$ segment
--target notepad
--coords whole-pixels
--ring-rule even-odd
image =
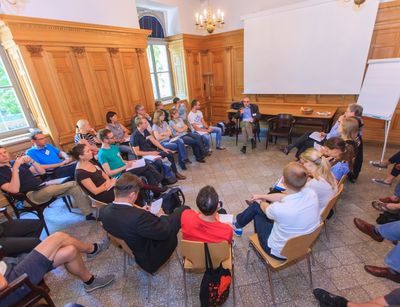
[[[274,188],[275,189],[279,191],[285,191],[286,189],[286,188],[283,183],[283,177],[282,177],[275,183]]]
[[[131,166],[126,169],[126,171],[127,171],[138,168],[146,166],[145,165],[145,159],[143,158],[140,159],[135,161],[131,161],[134,162]]]
[[[310,134],[309,137],[310,138],[318,142],[319,142],[323,141],[324,137],[321,137],[321,136],[320,132],[314,132]]]
[[[61,178],[60,178],[49,180],[45,182],[44,181],[44,185],[48,186],[52,185],[56,185],[65,183],[70,177],[63,177]]]
[[[160,159],[162,159],[162,157],[157,155],[147,155],[143,156],[143,159],[153,161]]]
[[[150,212],[155,215],[157,215],[161,209],[163,200],[163,198],[161,198],[155,201],[151,204]]]
[[[233,214],[219,214],[219,221],[222,223],[230,224],[230,226],[233,222]]]

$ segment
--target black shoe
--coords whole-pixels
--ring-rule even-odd
[[[184,162],[188,164],[192,164],[192,162],[188,159],[187,158]]]
[[[181,165],[180,163],[180,168],[183,170],[187,170],[187,168],[183,162]]]
[[[246,154],[246,146],[244,146],[239,150],[244,154]]]
[[[288,147],[284,146],[285,147],[281,147],[280,150],[281,151],[285,154],[288,155],[290,151],[290,149]]]
[[[319,288],[317,288],[313,290],[314,297],[319,301],[320,305],[320,306],[333,307],[347,307],[348,301],[348,300],[343,297],[334,295],[334,294],[329,293],[329,292]]]
[[[202,159],[195,160],[200,163],[205,163],[206,161],[205,162],[204,158],[200,158]]]
[[[163,193],[167,191],[168,189],[169,188],[164,185],[162,185],[158,188],[160,188],[160,192]]]
[[[88,220],[96,220],[96,219],[91,212],[90,214],[86,215],[85,219],[86,217],[86,220],[90,221]]]
[[[254,138],[251,138],[251,143],[252,149],[255,149],[256,147],[256,142]]]

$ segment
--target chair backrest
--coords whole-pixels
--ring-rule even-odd
[[[332,210],[336,203],[341,193],[342,193],[344,184],[343,183],[339,183],[337,192],[331,199],[323,211],[321,215],[321,221],[325,221],[327,218],[331,210]]]
[[[314,231],[308,234],[294,237],[288,240],[282,250],[281,254],[287,258],[287,262],[289,262],[302,257],[308,254],[310,248],[319,235],[323,226],[322,222]]]
[[[204,243],[185,240],[181,240],[180,245],[180,253],[186,260],[190,261],[192,265],[192,269],[203,270],[205,269],[205,260]],[[231,255],[231,245],[226,241],[216,243],[208,243],[209,251],[211,256],[213,267],[217,268],[220,264],[222,262],[229,259]]]
[[[291,128],[295,122],[295,121],[294,117],[290,114],[279,114],[272,118],[270,123],[271,123],[275,129],[280,128]]]
[[[114,236],[109,233],[108,232],[108,236],[109,236],[111,240],[120,245],[125,253],[132,257],[134,257],[134,255],[132,251],[129,246],[128,246],[124,240]]]
[[[138,159],[142,157],[138,155],[135,150],[131,143],[129,141],[129,145],[132,152],[136,157],[136,159]]]

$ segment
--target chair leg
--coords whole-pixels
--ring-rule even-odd
[[[277,136],[275,136],[275,140],[274,143],[276,146],[277,140]]]
[[[267,269],[267,273],[270,287],[271,294],[273,305],[275,305],[275,298],[273,286],[272,280],[272,276],[271,276],[272,274],[269,268],[268,264],[266,264]]]
[[[267,130],[266,137],[266,147],[265,147],[267,151],[268,147],[269,139],[269,134]]]
[[[71,210],[70,203],[68,197],[69,196],[63,196],[62,198],[64,203],[65,203],[66,206],[69,212],[73,212]]]
[[[250,242],[249,244],[246,258],[246,271],[248,269],[249,257],[251,246]]]
[[[43,213],[43,211],[39,211],[37,215],[38,215],[39,219],[43,221],[45,231],[46,231],[47,236],[49,236],[50,233],[49,232],[45,219]]]
[[[307,258],[307,262],[309,274],[310,282],[310,286],[312,290],[313,288],[313,283],[312,274],[311,265],[310,256],[308,253]]]
[[[234,265],[232,262],[232,288],[233,302],[233,306],[236,306],[235,288],[235,278],[234,269]]]
[[[183,262],[182,264],[183,276],[184,288],[185,302],[185,306],[187,307],[188,305],[187,292],[186,277],[186,272],[183,266]]]
[[[147,276],[148,274],[148,287],[147,296],[147,300],[150,301],[151,287],[151,278],[152,278],[151,274],[148,273]]]
[[[328,233],[328,223],[325,223],[325,228],[324,226],[325,229],[324,230],[327,241],[330,242],[329,236]]]
[[[311,254],[310,252],[311,256],[312,266],[315,266],[315,258],[313,253],[311,250]]]
[[[124,276],[126,276],[126,272],[127,262],[127,256],[126,252],[123,251],[124,255],[124,274],[123,272]]]

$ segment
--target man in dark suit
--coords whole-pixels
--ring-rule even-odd
[[[240,126],[242,130],[243,138],[243,145],[241,149],[241,153],[246,153],[247,144],[250,136],[251,140],[252,149],[256,148],[256,141],[253,136],[253,132],[255,129],[259,129],[259,120],[261,117],[258,106],[250,103],[250,98],[245,96],[235,117],[240,119]]]
[[[112,235],[124,240],[130,248],[135,256],[136,261],[142,269],[150,273],[156,272],[170,257],[174,251],[177,245],[177,234],[181,227],[181,213],[189,207],[183,206],[178,208],[169,216],[164,215],[162,208],[156,216],[149,212],[149,207],[140,207],[134,204],[139,192],[141,181],[137,176],[129,173],[124,173],[118,180],[114,187],[115,199],[113,203],[101,209],[99,219],[102,221],[104,229]]]

